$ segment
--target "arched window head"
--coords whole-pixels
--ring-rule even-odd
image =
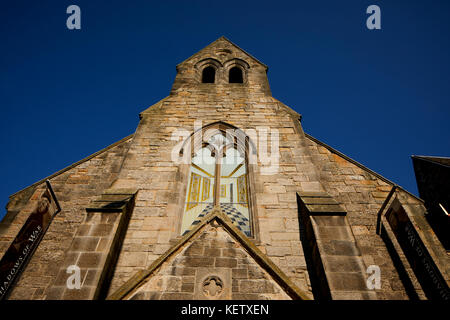
[[[211,66],[207,66],[209,67],[204,68],[202,72],[202,83],[215,83],[215,68]]]
[[[247,236],[253,236],[253,230],[248,181],[248,148],[243,144],[239,143],[239,138],[234,132],[215,129],[203,135],[202,147],[192,154],[190,169],[186,191],[186,200],[184,208],[181,230],[181,234],[185,234],[191,230],[208,214],[212,211],[214,207],[220,209],[224,214],[228,215],[235,225],[239,229]]]
[[[234,67],[229,70],[229,83],[243,83],[243,75],[242,70],[238,67]]]

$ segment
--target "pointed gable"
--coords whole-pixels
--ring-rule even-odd
[[[253,56],[241,48],[225,37],[222,36],[216,40],[202,49],[185,60],[177,65],[177,69],[183,65],[189,62],[201,60],[207,56],[218,60],[224,62],[232,57],[236,57],[240,58],[249,62],[256,63],[264,67],[267,72],[268,66],[263,63]]]
[[[267,73],[268,67],[260,61],[233,43],[225,37],[221,37],[187,59],[177,65],[177,74],[171,91],[171,95],[181,94],[184,95],[201,90],[213,94],[218,90],[229,90],[231,87],[235,91],[244,93],[250,91],[270,95],[270,88],[267,77]]]
[[[203,300],[256,299],[308,299],[308,295],[297,288],[295,284],[258,249],[236,228],[226,216],[219,211],[215,211],[203,220],[201,224],[180,240],[146,270],[140,271],[107,299],[141,299],[146,300],[187,299]]]

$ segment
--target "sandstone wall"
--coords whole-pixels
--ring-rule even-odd
[[[165,262],[140,288],[128,296],[129,299],[155,300],[159,299],[164,300],[183,299],[187,300],[198,299],[204,300],[213,299],[254,300],[277,299],[289,300],[290,298],[265,270],[259,266],[243,247],[221,228],[208,225],[199,237],[188,243],[176,254]],[[213,277],[213,284],[206,282]]]
[[[232,125],[245,131],[267,128],[269,133],[278,132],[280,157],[277,171],[269,176],[260,170],[267,166],[260,157],[256,166],[250,166],[251,209],[256,226],[255,237],[251,240],[303,291],[308,291],[312,299],[312,291],[301,241],[297,192],[327,192],[346,210],[352,234],[365,268],[372,264],[381,266],[383,289],[376,291],[377,299],[406,299],[407,295],[383,241],[375,234],[376,216],[391,187],[391,183],[303,133],[298,114],[271,96],[266,73],[267,67],[222,38],[177,66],[178,73],[170,95],[142,113],[139,125],[133,139],[129,139],[51,179],[63,210],[54,221],[11,298],[61,298],[60,293],[48,291],[73,240],[79,224],[84,220],[89,203],[105,189],[137,189],[134,207],[109,290],[110,295],[138,271],[148,267],[180,238],[180,229],[188,180],[188,167],[174,162],[172,157],[174,149],[182,139],[173,137],[174,133],[182,129],[193,133],[197,121],[201,120],[203,126],[219,121]],[[8,210],[11,214],[0,238],[0,248],[3,252],[27,216],[27,209],[22,206],[33,193],[28,190],[12,197]],[[220,62],[215,84],[200,83],[200,64],[211,57]],[[227,71],[233,60],[245,62],[245,82],[241,84],[226,84]],[[177,288],[189,288],[189,280],[174,279]],[[340,298],[360,298],[350,290]],[[411,195],[403,194],[410,202],[418,202]],[[257,146],[262,140],[254,141]],[[296,106],[299,111],[304,106]]]
[[[9,299],[59,299],[61,296],[50,290],[57,279],[58,271],[66,257],[67,252],[73,241],[80,225],[86,218],[86,208],[94,197],[102,194],[103,190],[109,187],[116,177],[120,170],[124,155],[127,151],[131,141],[131,136],[78,163],[51,176],[50,181],[61,206],[62,210],[54,219],[36,251],[12,292]],[[5,252],[32,210],[34,205],[33,199],[26,205],[28,199],[24,194],[32,194],[40,188],[44,187],[45,183],[43,182],[26,189],[11,197],[8,207],[8,214],[1,223],[0,246],[0,257]],[[13,212],[19,212],[13,217]]]

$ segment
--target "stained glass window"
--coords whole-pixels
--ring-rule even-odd
[[[220,208],[221,211],[229,217],[235,226],[248,236],[252,235],[251,219],[249,211],[248,180],[247,164],[245,153],[239,151],[233,138],[218,130],[217,133],[205,138],[203,142],[203,147],[196,152],[193,156],[190,168],[189,179],[186,197],[186,202],[181,233],[185,234],[200,223],[201,219],[211,212],[214,207]]]

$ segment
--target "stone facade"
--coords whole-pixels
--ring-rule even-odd
[[[427,212],[421,200],[400,188],[389,194],[395,184],[303,132],[299,114],[271,96],[265,65],[226,39],[222,37],[177,66],[177,73],[170,95],[141,113],[138,127],[135,134],[96,154],[68,168],[49,177],[63,210],[56,218],[11,294],[9,299],[94,299],[112,296],[126,288],[139,272],[150,269],[156,262],[165,264],[153,275],[147,274],[146,285],[134,288],[134,297],[140,299],[201,298],[198,289],[210,268],[222,268],[222,289],[226,298],[281,299],[292,297],[281,287],[274,274],[288,280],[290,290],[303,293],[302,298],[361,299],[424,299],[428,297],[401,247],[392,243],[396,237],[383,227],[384,237],[377,233],[377,225],[387,223],[381,217],[395,199],[415,208],[422,216]],[[223,241],[194,241],[175,257],[167,255],[184,240],[180,233],[189,176],[189,165],[173,162],[174,151],[184,139],[173,136],[181,129],[193,133],[200,124],[205,127],[217,124],[259,133],[265,128],[272,134],[278,133],[279,156],[275,170],[258,154],[257,162],[248,166],[249,189],[254,235],[248,239],[269,263],[265,269],[253,262],[243,261],[251,253],[241,248],[242,244],[219,228],[212,231],[205,225],[204,237],[213,232]],[[25,220],[34,194],[44,183],[39,182],[11,196],[7,209],[8,213],[0,225],[0,256],[4,253]],[[64,288],[64,270],[70,263],[81,264],[84,287],[76,293]],[[432,234],[433,241],[428,243],[442,260],[436,266],[448,285],[449,273],[446,252]],[[365,270],[372,265],[380,266],[382,288],[369,290],[365,284],[368,275]],[[234,67],[241,68],[244,83],[228,83],[228,71]],[[215,83],[201,83],[202,71],[207,66],[215,67]],[[122,203],[113,213],[108,209],[118,201]],[[176,263],[171,259],[180,259],[182,268]]]
[[[131,279],[109,299],[120,299],[145,300],[151,299],[172,300],[176,299],[187,300],[197,299],[206,300],[271,300],[308,299],[307,294],[303,293],[274,265],[250,242],[241,236],[237,228],[233,226],[224,215],[212,213],[204,222],[185,238],[180,245],[175,247],[151,266],[147,273]]]
[[[49,177],[51,181],[58,199],[62,207],[62,211],[56,216],[16,286],[10,295],[11,299],[57,299],[62,297],[53,295],[55,291],[53,286],[57,281],[58,272],[68,255],[71,246],[82,224],[87,218],[86,209],[97,195],[102,193],[115,179],[120,169],[122,160],[128,149],[132,137],[129,137]],[[0,256],[4,253],[28,217],[34,205],[36,196],[45,185],[45,181],[41,181],[13,195],[7,207],[8,211],[1,224],[0,247]]]

